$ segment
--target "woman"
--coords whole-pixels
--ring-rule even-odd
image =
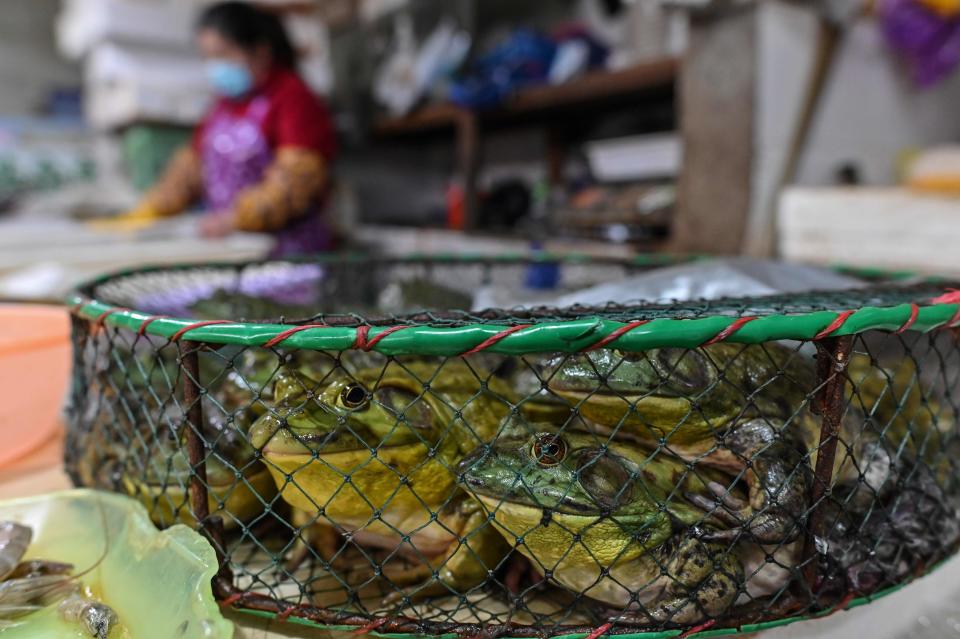
[[[333,241],[320,216],[328,185],[328,168],[335,150],[333,127],[326,105],[311,93],[296,71],[296,53],[278,17],[241,2],[224,2],[205,9],[198,22],[197,43],[206,60],[207,76],[218,98],[195,132],[192,143],[175,154],[161,179],[126,220],[135,224],[180,213],[202,196],[207,209],[200,226],[205,236],[218,237],[235,230],[275,233],[278,240],[274,256],[329,250]]]

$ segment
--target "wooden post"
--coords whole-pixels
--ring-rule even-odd
[[[198,529],[211,543],[218,557],[219,570],[213,582],[220,580],[232,581],[232,576],[225,559],[224,550],[223,523],[219,516],[210,517],[207,484],[205,443],[203,437],[203,423],[202,394],[199,379],[199,363],[198,354],[202,345],[183,341],[179,343],[179,350],[182,374],[184,404],[186,408],[186,422],[185,443],[191,471],[189,488],[190,506],[198,525]]]
[[[810,502],[812,510],[808,518],[803,570],[806,583],[812,593],[816,592],[819,580],[816,541],[827,536],[829,523],[824,501],[829,498],[843,414],[845,389],[847,378],[845,372],[848,365],[853,341],[853,336],[841,336],[816,342],[818,353],[818,384],[820,391],[815,399],[816,407],[821,416],[821,427]]]
[[[459,175],[462,180],[464,197],[464,229],[471,230],[477,228],[479,214],[478,209],[479,203],[477,181],[479,170],[480,155],[479,122],[477,115],[468,109],[459,109],[456,118],[456,125],[458,164]]]
[[[751,204],[752,186],[756,81],[757,71],[756,11],[751,8],[691,16],[691,37],[680,80],[679,105],[684,147],[684,168],[679,182],[678,205],[672,232],[671,249],[682,252],[734,254],[741,250]]]
[[[180,342],[179,347],[183,379],[183,391],[186,422],[185,443],[191,470],[189,490],[191,508],[200,528],[203,528],[209,516],[209,506],[208,502],[204,442],[201,434],[203,421],[200,389],[198,382],[199,377],[198,346],[185,342]]]

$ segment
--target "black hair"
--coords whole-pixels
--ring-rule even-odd
[[[206,29],[213,30],[226,39],[248,51],[262,45],[268,46],[275,64],[287,68],[295,68],[297,61],[297,54],[281,21],[276,15],[260,9],[245,2],[235,1],[228,1],[214,4],[204,10],[199,17],[196,27],[198,31]]]

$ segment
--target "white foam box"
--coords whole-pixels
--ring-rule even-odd
[[[584,146],[592,172],[597,179],[604,182],[617,182],[672,177],[678,174],[682,161],[682,143],[679,135],[675,133],[659,133],[588,142]]]
[[[853,187],[795,187],[784,190],[778,209],[778,244],[781,258],[825,265],[843,265],[917,271],[930,274],[960,275],[960,199],[920,194],[901,188]]]
[[[192,46],[194,21],[199,7],[199,3],[179,3],[160,0],[64,0],[55,24],[55,31],[58,48],[64,56],[76,60],[88,54],[99,43],[106,41],[134,43],[139,45],[178,50],[189,50]]]
[[[85,87],[85,110],[88,121],[95,127],[101,129],[112,129],[138,122],[149,121],[190,125],[196,123],[204,114],[212,99],[200,59],[193,54],[147,49],[138,46],[115,43],[101,43],[92,50],[84,65]]]

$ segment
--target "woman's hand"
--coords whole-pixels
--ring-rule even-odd
[[[234,217],[232,211],[217,211],[213,212],[205,213],[200,221],[200,232],[203,237],[211,239],[224,237],[235,231]]]

